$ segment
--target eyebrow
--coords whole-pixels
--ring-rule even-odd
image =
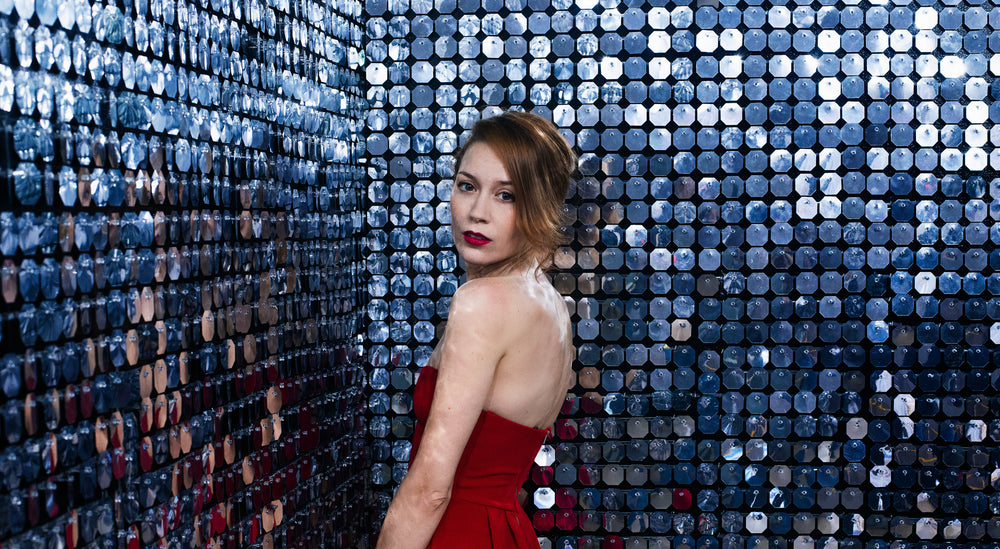
[[[465,171],[460,171],[455,175],[461,175],[466,177],[476,182],[480,182],[477,178],[471,174]],[[513,185],[511,181],[506,180],[498,181],[501,186],[508,186],[512,187]]]

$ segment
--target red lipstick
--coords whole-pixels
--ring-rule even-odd
[[[464,240],[471,245],[476,246],[483,246],[492,241],[483,235],[471,231],[467,231],[463,233]]]

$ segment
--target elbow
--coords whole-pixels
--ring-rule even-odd
[[[451,498],[451,489],[450,486],[446,488],[429,488],[422,491],[420,499],[421,505],[431,513],[443,512],[447,507]]]
[[[397,494],[405,501],[405,506],[422,515],[433,515],[437,513],[443,513],[451,500],[453,483],[452,475],[446,475],[438,473],[436,468],[418,460],[410,470],[403,481]]]

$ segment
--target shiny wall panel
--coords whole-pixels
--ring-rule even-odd
[[[542,0],[367,0],[366,7],[369,154],[368,337],[371,478],[383,506],[406,471],[412,425],[410,390],[463,273],[450,246],[448,201],[452,153],[476,118],[508,108],[530,109],[552,118],[579,152],[581,176],[569,196],[572,243],[559,251],[555,284],[571,301],[576,338],[578,383],[530,476],[523,500],[545,547],[813,548],[985,546],[1000,538],[998,386],[996,343],[1000,342],[1000,200],[998,164],[1000,9],[989,1],[837,2]]]
[[[344,504],[363,497],[367,468],[363,463],[363,384],[357,338],[364,309],[361,254],[364,115],[361,4],[353,1],[223,0],[0,0],[0,322],[0,545],[6,548],[271,547],[354,547],[364,510]]]

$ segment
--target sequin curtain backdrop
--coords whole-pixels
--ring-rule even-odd
[[[367,531],[363,501],[367,492],[360,341],[365,297],[361,243],[363,224],[364,83],[362,5],[357,1],[258,0],[0,0],[0,349],[0,542],[5,548],[272,547],[356,547]]]
[[[526,485],[525,504],[545,547],[735,548],[984,547],[1000,539],[998,384],[993,351],[1000,338],[1000,225],[1000,181],[996,178],[1000,83],[1000,10],[991,2],[770,2],[722,0],[721,4],[626,0],[370,0],[366,2],[369,184],[369,400],[373,479],[382,511],[406,470],[412,424],[410,390],[461,275],[447,230],[451,153],[480,114],[516,107],[550,116],[579,151],[583,177],[570,193],[573,243],[559,252],[556,285],[573,303],[579,382]]]

